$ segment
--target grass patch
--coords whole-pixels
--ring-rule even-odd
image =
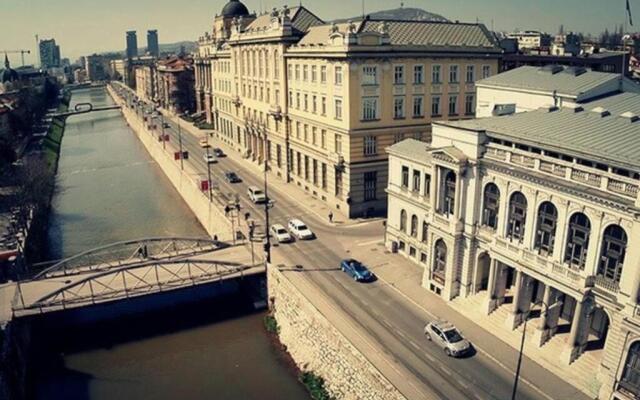
[[[279,327],[277,321],[273,315],[268,315],[264,317],[264,324],[267,331],[268,332],[274,334],[278,334],[279,332]]]
[[[310,395],[313,400],[335,400],[335,398],[330,395],[325,387],[325,383],[323,378],[317,375],[312,372],[303,372],[300,376],[300,380],[308,390]]]

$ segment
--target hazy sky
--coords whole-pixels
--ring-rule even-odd
[[[138,42],[140,47],[146,46],[146,29],[158,29],[160,42],[167,43],[183,40],[195,40],[204,32],[210,30],[214,15],[220,12],[227,0],[0,0],[0,50],[28,49],[33,50],[31,56],[27,56],[27,63],[34,63],[35,33],[42,38],[54,37],[61,48],[62,56],[74,60],[81,55],[104,51],[125,49],[125,30],[138,30]],[[496,30],[537,29],[555,33],[561,23],[568,30],[596,33],[624,22],[626,0],[404,0],[405,7],[418,7],[444,16],[452,20],[473,22],[478,19],[490,28],[493,20]],[[302,3],[324,20],[361,15],[362,0],[307,0]],[[250,10],[268,9],[285,4],[284,0],[244,0]],[[366,11],[394,8],[400,5],[401,0],[366,0]],[[640,0],[630,0],[635,20],[640,25]],[[14,55],[10,58],[15,65],[19,65],[20,55]],[[288,5],[298,4],[295,0]]]

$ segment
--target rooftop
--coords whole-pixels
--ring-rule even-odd
[[[553,111],[543,109],[506,116],[486,118],[464,121],[433,123],[437,125],[444,125],[482,132],[490,137],[519,143],[632,170],[640,172],[640,94],[630,93],[621,93],[616,95],[587,103],[577,109],[565,108]]]
[[[310,27],[315,25],[324,24],[324,22],[303,6],[295,7],[290,9],[289,14],[291,21],[292,27],[295,33],[302,34],[306,32]],[[270,28],[272,24],[271,21],[273,17],[270,13],[266,13],[259,16],[245,28],[245,32],[253,32],[262,31]]]
[[[552,94],[555,90],[558,94],[576,97],[610,82],[620,80],[620,75],[609,73],[593,71],[592,70],[575,67],[566,67],[555,65],[541,67],[525,66],[501,73],[481,80],[477,82],[477,86],[493,86],[542,92]]]

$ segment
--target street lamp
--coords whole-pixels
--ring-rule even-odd
[[[178,116],[177,122],[178,128],[179,144],[180,158],[181,166],[181,170],[185,169],[184,168],[183,163],[184,154],[183,152],[182,141],[181,132],[181,128],[179,120],[179,118]]]
[[[211,173],[211,169],[210,171],[211,164],[209,160],[210,156],[210,148],[206,146],[206,159],[208,178],[208,183],[209,201],[212,202],[212,190]]]

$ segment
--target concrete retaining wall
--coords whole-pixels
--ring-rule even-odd
[[[397,400],[405,398],[367,359],[312,303],[285,275],[274,266],[270,266],[268,273],[268,289],[272,310],[280,328],[279,337],[298,366],[303,370],[312,372],[322,377],[329,392],[338,399]]]
[[[122,107],[122,113],[125,119],[143,144],[148,152],[179,193],[189,207],[211,237],[215,235],[222,241],[232,241],[232,227],[230,222],[224,215],[223,206],[215,202],[210,202],[206,193],[200,190],[200,181],[202,177],[185,161],[183,171],[179,161],[174,160],[174,149],[168,142],[165,149],[155,133],[145,127],[143,122],[133,110],[127,107],[126,102],[120,98],[109,84],[106,89],[115,102]]]
[[[29,325],[20,321],[12,321],[0,328],[0,371],[0,399],[21,400],[27,398],[27,382],[29,351],[31,340],[31,331]]]

